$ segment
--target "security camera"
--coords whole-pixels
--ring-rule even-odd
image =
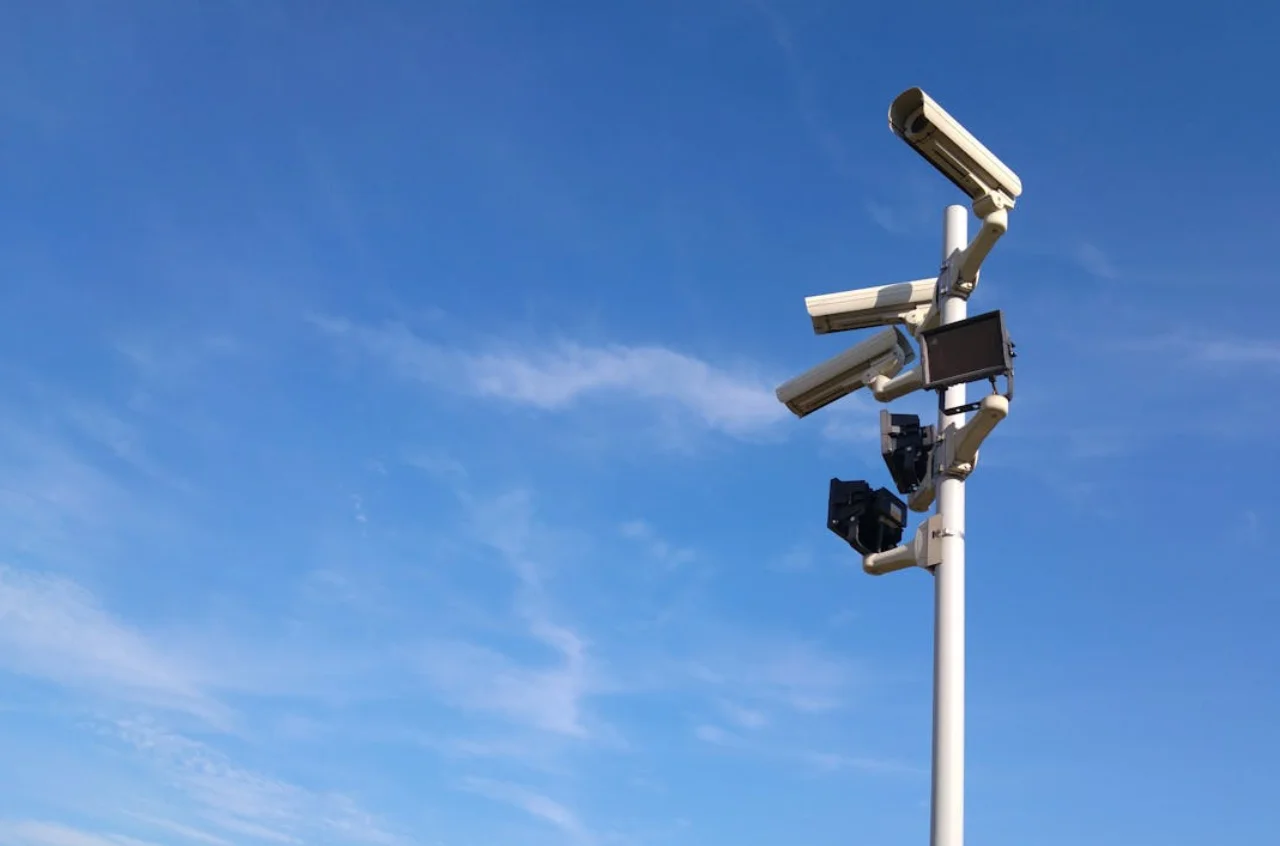
[[[830,529],[862,556],[886,552],[901,543],[907,514],[906,505],[885,487],[874,490],[865,480],[845,481],[832,477],[829,488],[827,524]]]
[[[894,100],[889,111],[889,123],[893,132],[907,142],[911,147],[971,198],[975,204],[975,212],[981,217],[986,217],[988,212],[979,209],[979,201],[992,204],[997,208],[1011,209],[1023,189],[1019,177],[920,88],[914,87],[905,91]]]
[[[816,335],[886,325],[905,324],[913,329],[924,324],[934,301],[937,278],[931,278],[806,297],[805,302]]]
[[[798,417],[803,417],[863,387],[879,377],[894,377],[916,356],[908,340],[897,327],[884,330],[838,355],[779,386],[776,390],[776,397]]]
[[[885,408],[880,415],[881,452],[899,493],[908,495],[914,493],[928,476],[934,441],[935,426],[922,425],[919,416],[914,414],[894,414]]]

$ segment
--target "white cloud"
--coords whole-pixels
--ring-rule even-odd
[[[1280,365],[1280,340],[1252,339],[1230,338],[1232,339],[1209,339],[1188,343],[1187,348],[1191,356],[1206,363],[1225,364],[1255,364]]]
[[[115,352],[124,358],[144,377],[153,381],[176,380],[187,377],[196,369],[219,360],[235,357],[244,351],[244,346],[238,339],[228,334],[216,333],[193,334],[183,331],[176,331],[162,335],[154,332],[149,334],[139,333],[120,337],[113,344]]]
[[[51,560],[82,557],[93,544],[108,542],[135,532],[158,536],[170,529],[153,509],[144,508],[124,485],[89,462],[57,438],[49,436],[44,426],[0,418],[0,469],[6,481],[0,488],[0,531],[11,548]]]
[[[32,820],[2,820],[0,824],[0,843],[4,846],[156,846],[156,844],[117,834],[107,834],[90,832],[57,823]]]
[[[795,757],[802,762],[824,772],[847,771],[857,771],[876,774],[891,775],[920,775],[926,771],[921,768],[898,760],[878,758],[866,756],[850,756],[828,752],[801,751],[796,753]]]
[[[742,634],[694,663],[691,668],[694,678],[712,686],[726,695],[779,704],[801,713],[816,713],[837,709],[846,703],[857,680],[856,668],[844,658],[832,655],[805,641]]]
[[[1075,260],[1089,273],[1102,279],[1113,280],[1119,278],[1120,274],[1106,254],[1095,244],[1086,242],[1078,245],[1074,253]]]
[[[842,628],[848,625],[858,618],[859,614],[851,608],[845,608],[837,611],[830,616],[827,621],[827,625],[834,628]]]
[[[861,444],[871,442],[879,437],[878,422],[868,422],[847,417],[837,417],[826,422],[823,427],[822,436],[828,440],[840,443],[850,443]]]
[[[889,174],[881,174],[882,185],[893,185],[890,191],[882,187],[876,191],[877,196],[864,201],[863,207],[872,222],[891,235],[900,236],[941,228],[941,210],[947,203],[945,190],[937,181],[927,174],[923,174],[913,167],[907,166]]]
[[[547,533],[534,516],[533,496],[527,491],[511,490],[486,500],[474,499],[464,494],[469,513],[468,528],[478,542],[501,553],[505,562],[523,585],[532,590],[539,588],[545,575],[546,566],[542,564],[542,548],[548,542]],[[493,514],[501,514],[503,518],[495,527]]]
[[[897,760],[877,758],[868,756],[853,756],[827,751],[815,751],[786,745],[770,744],[736,734],[711,724],[702,724],[695,727],[694,736],[704,743],[737,753],[798,765],[825,773],[857,771],[885,775],[917,775],[924,771],[919,768]]]
[[[464,789],[512,806],[563,831],[579,843],[589,843],[595,839],[576,813],[566,806],[544,795],[521,785],[471,776],[463,781]]]
[[[150,472],[153,467],[141,448],[141,438],[136,428],[105,408],[85,403],[72,403],[67,410],[67,417],[84,435],[106,447],[118,458]]]
[[[178,788],[195,804],[201,817],[212,825],[225,831],[275,843],[304,843],[318,835],[337,838],[343,842],[391,846],[401,840],[345,795],[318,792],[234,765],[224,754],[208,745],[166,729],[149,719],[117,721],[110,729],[114,736],[143,754],[168,782]]]
[[[711,724],[702,724],[695,727],[694,734],[697,739],[710,744],[724,746],[734,746],[739,745],[739,739],[722,728]]]
[[[1187,333],[1177,333],[1137,339],[1125,342],[1122,348],[1141,353],[1176,354],[1187,360],[1206,365],[1232,364],[1237,365],[1257,364],[1264,365],[1280,365],[1280,339],[1228,337],[1216,337]]]
[[[448,758],[455,759],[506,761],[534,770],[562,775],[567,773],[566,765],[559,753],[555,735],[540,735],[523,732],[518,735],[479,738],[457,737],[438,738],[414,732],[409,738],[412,742],[437,752]]]
[[[154,828],[175,834],[185,839],[215,846],[232,846],[231,842],[223,838],[197,828],[164,818],[142,814],[130,813],[130,816],[145,824]]]
[[[544,623],[535,627],[535,636],[558,653],[559,661],[548,666],[531,666],[518,663],[500,652],[461,641],[441,641],[427,645],[420,658],[419,670],[443,700],[459,708],[496,714],[521,725],[566,736],[583,738],[591,734],[584,720],[582,701],[589,691],[584,643],[573,632]]]
[[[822,436],[827,440],[842,444],[864,444],[878,440],[880,434],[878,416],[875,411],[860,394],[844,398],[839,402],[818,412],[822,417]]]
[[[469,529],[480,542],[496,550],[518,583],[514,610],[528,638],[552,654],[550,662],[517,661],[501,651],[460,639],[441,639],[427,643],[417,656],[417,670],[443,701],[457,708],[499,716],[521,727],[577,739],[594,737],[596,728],[585,714],[584,701],[594,688],[586,640],[575,631],[553,620],[545,590],[549,572],[545,557],[555,550],[548,529],[535,518],[532,495],[524,491],[510,491],[488,500],[477,500],[462,494],[469,513]],[[501,532],[493,532],[491,514],[504,514]]]
[[[329,334],[350,339],[386,361],[402,375],[441,388],[550,411],[565,409],[591,396],[613,396],[681,408],[710,429],[737,436],[759,435],[787,417],[774,395],[772,383],[757,375],[726,370],[687,354],[656,345],[629,346],[625,345],[588,346],[566,341],[536,349],[456,350],[425,341],[403,326],[366,327],[343,320],[317,317],[311,321]]]
[[[438,451],[416,451],[405,456],[404,462],[410,466],[422,471],[432,478],[455,487],[466,483],[469,479],[469,472],[463,464],[448,454]]]
[[[808,571],[813,568],[815,556],[811,547],[806,544],[796,544],[769,564],[770,569],[781,572],[788,572],[795,573]]]
[[[730,702],[722,702],[721,707],[731,721],[742,728],[755,730],[763,728],[769,724],[769,717],[764,711]]]
[[[1244,512],[1242,516],[1243,533],[1248,540],[1253,541],[1259,540],[1261,536],[1259,518],[1256,511],[1249,509]]]
[[[620,530],[622,535],[643,545],[648,554],[667,568],[673,570],[694,560],[695,556],[692,550],[672,545],[661,537],[657,533],[649,524],[641,520],[632,520],[621,525]]]
[[[888,233],[898,235],[909,231],[914,227],[900,220],[900,215],[887,205],[874,201],[868,200],[864,205],[868,214],[874,222]]]
[[[119,621],[102,608],[94,596],[73,581],[51,574],[26,571],[0,565],[0,665],[14,672],[76,688],[89,690],[113,699],[183,710],[218,724],[224,724],[230,713],[201,689],[191,668],[176,656],[170,655],[140,632]]]
[[[1063,445],[1068,456],[1077,459],[1105,459],[1129,453],[1138,445],[1140,437],[1133,433],[1114,426],[1104,427],[1100,426],[1094,427],[1084,426],[1066,431]]]

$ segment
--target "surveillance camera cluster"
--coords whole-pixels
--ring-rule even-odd
[[[942,322],[943,297],[968,298],[976,288],[981,263],[1007,228],[1008,216],[1023,188],[1018,177],[921,89],[911,88],[894,100],[889,113],[890,129],[968,195],[983,224],[969,245],[948,257],[936,277],[808,297],[805,302],[815,335],[880,327],[878,333],[777,387],[777,399],[801,419],[864,387],[880,402],[888,403],[919,389],[938,391],[940,411],[948,415],[977,411],[969,421],[937,432],[934,426],[922,426],[918,415],[880,412],[881,452],[898,493],[909,498],[906,503],[886,487],[874,489],[865,481],[830,480],[827,527],[863,556],[865,572],[878,574],[917,565],[932,568],[940,554],[938,514],[921,525],[912,543],[902,546],[908,510],[923,512],[932,506],[939,477],[966,478],[976,463],[979,446],[1006,415],[1012,395],[1013,351],[1000,310],[949,323]],[[946,387],[987,379],[993,393],[976,403],[946,409],[943,399]],[[903,370],[917,358],[910,337],[920,345],[919,365]],[[996,377],[1006,377],[1006,392],[997,393]]]

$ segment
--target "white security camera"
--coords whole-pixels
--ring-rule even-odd
[[[998,208],[1011,209],[1022,190],[1021,179],[919,87],[907,89],[893,101],[889,111],[890,128],[974,201],[976,214],[985,218],[990,211],[979,208],[979,200]]]
[[[915,356],[908,340],[897,327],[882,331],[838,355],[779,386],[776,391],[777,398],[798,417],[803,417],[873,382],[879,377],[889,378],[898,374]]]
[[[886,325],[905,324],[913,330],[923,324],[934,302],[937,278],[931,278],[806,297],[805,301],[816,335]]]

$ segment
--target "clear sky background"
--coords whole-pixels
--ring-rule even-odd
[[[627,2],[240,2],[8,0],[0,7],[0,841],[8,846],[305,844],[583,846],[922,845],[928,829],[932,582],[920,571],[871,580],[823,523],[829,477],[890,481],[878,454],[876,404],[855,397],[798,422],[773,399],[774,386],[858,339],[811,335],[803,296],[933,275],[944,205],[965,199],[887,130],[885,110],[899,91],[920,84],[1020,173],[1026,189],[971,306],[1003,309],[1020,353],[1016,401],[969,485],[969,841],[987,846],[1266,843],[1280,830],[1280,671],[1276,393],[1280,386],[1276,245],[1280,115],[1269,83],[1280,16],[1276,4],[1036,3],[933,4],[722,0]],[[931,396],[894,406],[930,411]]]

